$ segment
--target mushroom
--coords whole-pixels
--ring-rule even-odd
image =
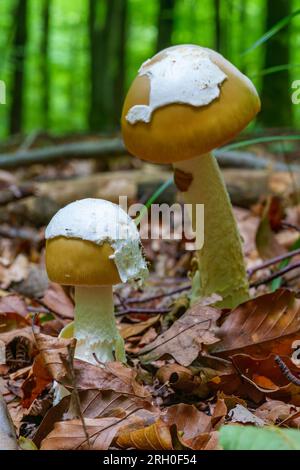
[[[77,340],[75,357],[95,364],[94,354],[100,362],[107,362],[115,359],[122,362],[126,360],[124,342],[117,329],[114,316],[113,293],[113,285],[123,282],[143,280],[148,273],[147,266],[140,249],[140,237],[135,224],[125,211],[115,204],[101,199],[83,199],[72,203],[58,211],[52,219],[46,229],[46,268],[50,280],[63,285],[75,286],[75,302],[74,325],[68,325],[61,336],[69,337],[74,335]]]
[[[229,62],[215,51],[195,45],[182,45],[169,48],[159,53],[142,65],[127,94],[122,113],[122,131],[125,144],[130,152],[141,159],[157,163],[172,163],[174,170],[174,180],[186,203],[192,207],[191,214],[193,230],[200,237],[195,218],[197,204],[204,204],[204,245],[197,252],[199,275],[193,278],[197,281],[198,295],[205,297],[217,294],[224,299],[217,305],[228,308],[232,308],[249,298],[249,291],[240,237],[228,194],[219,168],[211,151],[232,139],[251,121],[260,109],[260,101],[256,90],[251,81]]]

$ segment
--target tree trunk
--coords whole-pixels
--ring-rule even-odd
[[[156,50],[159,51],[168,47],[172,44],[172,36],[174,25],[174,13],[176,0],[160,0],[159,4],[158,25],[158,32]]]
[[[42,33],[40,46],[41,58],[41,113],[42,125],[43,129],[48,129],[49,113],[50,87],[49,66],[48,67],[49,60],[49,38],[50,16],[50,6],[51,0],[43,0],[42,9],[41,19],[42,29]]]
[[[215,47],[216,51],[220,52],[221,48],[221,4],[220,6],[221,0],[214,0],[215,18]]]
[[[268,127],[287,127],[291,125],[292,114],[291,111],[291,102],[290,89],[291,83],[289,69],[278,73],[265,75],[263,78],[262,91],[262,111],[260,117],[262,123]],[[288,25],[267,41],[264,68],[268,68],[279,65],[289,64],[290,60],[290,56],[289,52],[290,46],[289,42],[290,38],[290,27]],[[266,25],[265,30],[268,30],[284,17],[290,14],[291,10],[291,0],[276,0],[276,6],[272,0],[267,0]]]
[[[124,88],[125,62],[126,27],[127,7],[127,0],[90,0],[89,5],[89,27],[91,62],[91,101],[89,119],[90,130],[95,131],[112,131],[119,127],[119,118],[123,100]],[[105,19],[101,18],[100,6],[105,6]]]
[[[21,132],[23,122],[24,90],[25,68],[25,57],[27,38],[27,16],[28,0],[18,0],[16,5],[15,16],[16,25],[15,30],[15,34],[13,44],[13,52],[15,60],[15,65],[12,78],[11,97],[11,104],[9,124],[9,128],[10,134],[15,134]]]

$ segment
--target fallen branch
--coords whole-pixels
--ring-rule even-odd
[[[54,163],[61,160],[69,158],[75,159],[94,158],[99,158],[103,159],[115,155],[121,155],[128,154],[128,153],[121,138],[113,138],[109,139],[102,139],[62,144],[45,147],[31,149],[26,146],[21,147],[21,149],[14,153],[6,153],[0,154],[0,168],[15,168],[21,166],[26,166],[38,163]],[[225,168],[262,169],[266,169],[270,167],[274,170],[279,171],[286,171],[287,167],[285,163],[277,162],[273,162],[266,158],[259,157],[250,152],[230,151],[226,151],[221,149],[214,152],[220,166]],[[294,171],[300,171],[300,165],[291,165],[290,168]]]
[[[291,264],[288,266],[277,271],[269,276],[265,278],[252,283],[251,285],[250,283],[250,287],[257,287],[261,285],[267,284],[277,278],[295,269],[300,268],[300,262]]]
[[[276,355],[275,357],[275,361],[278,365],[281,371],[286,378],[292,383],[298,386],[300,386],[300,379],[295,376],[290,370],[288,367],[280,357],[281,356]]]
[[[300,249],[296,249],[294,250],[283,254],[268,260],[264,262],[259,265],[252,268],[248,270],[248,276],[251,277],[256,272],[278,263],[279,262],[293,257],[300,254]]]

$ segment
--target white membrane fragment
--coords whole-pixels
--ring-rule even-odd
[[[147,76],[150,81],[150,88],[149,105],[137,105],[132,107],[126,115],[126,119],[131,125],[140,122],[150,123],[153,111],[161,107],[172,104],[188,104],[197,107],[204,106],[210,103],[218,97],[220,93],[220,86],[227,77],[223,71],[211,61],[208,51],[198,46],[178,46],[165,51],[165,55],[159,60],[148,60],[141,67],[139,71],[139,76]]]
[[[147,264],[143,257],[141,250],[140,239],[139,233],[135,223],[122,208],[117,205],[105,200],[88,198],[71,203],[58,211],[51,220],[46,229],[45,238],[49,239],[61,236],[68,238],[77,238],[89,241],[99,245],[108,242],[114,250],[114,254],[110,258],[114,260],[122,282],[144,280],[148,274]]]

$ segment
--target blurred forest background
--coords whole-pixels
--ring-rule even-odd
[[[256,129],[269,128],[300,128],[300,105],[293,105],[291,100],[293,80],[300,79],[300,15],[296,14],[300,7],[300,0],[52,0],[1,0],[0,5],[0,79],[5,81],[7,88],[7,105],[0,107],[0,136],[4,138],[13,134],[43,130],[58,134],[78,132],[115,132],[118,128],[124,94],[142,62],[159,50],[174,44],[193,43],[218,50],[253,80],[261,95],[263,107],[256,124]],[[252,46],[267,31],[288,15],[292,15],[291,20],[271,38],[256,47]]]

